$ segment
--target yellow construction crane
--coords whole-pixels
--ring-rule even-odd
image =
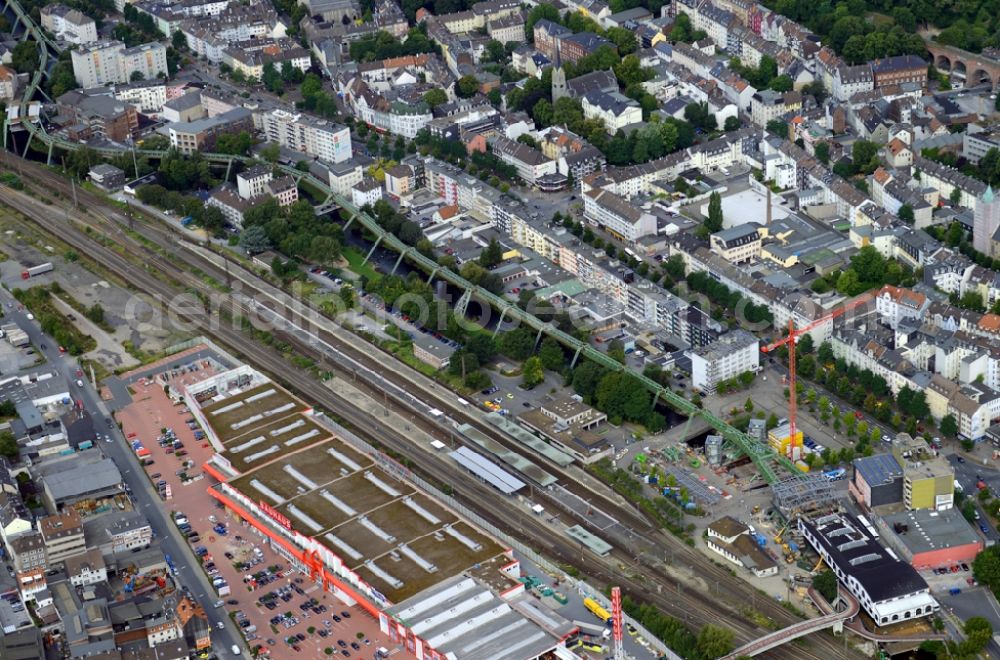
[[[782,541],[783,535],[788,528],[787,523],[776,535],[774,538],[774,542],[779,545],[782,545]]]
[[[817,563],[814,567],[811,572],[815,573],[815,572],[819,570],[822,565],[823,565],[824,561],[822,557],[820,557]]]

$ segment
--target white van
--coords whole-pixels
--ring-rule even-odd
[[[231,648],[231,652],[236,656],[241,656],[242,654],[240,649],[238,645],[234,644],[233,644]]]

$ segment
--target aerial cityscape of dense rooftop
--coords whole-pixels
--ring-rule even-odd
[[[149,0],[9,0],[0,19],[0,99],[5,113],[0,185],[0,658],[133,659],[338,657],[473,660],[696,658],[1000,657],[1000,316],[1000,19],[990,5],[729,0]]]

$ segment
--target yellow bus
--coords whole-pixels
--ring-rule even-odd
[[[596,601],[589,597],[584,599],[583,604],[589,611],[604,622],[609,621],[612,615]]]

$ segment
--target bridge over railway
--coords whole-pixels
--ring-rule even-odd
[[[775,648],[803,636],[829,628],[842,631],[845,622],[855,618],[860,610],[860,605],[856,598],[845,590],[842,586],[838,586],[838,603],[842,602],[848,606],[842,611],[833,611],[825,615],[793,624],[783,629],[771,633],[742,646],[721,660],[733,660],[742,656],[755,656]],[[810,588],[810,596],[819,604],[825,604],[825,600]]]

